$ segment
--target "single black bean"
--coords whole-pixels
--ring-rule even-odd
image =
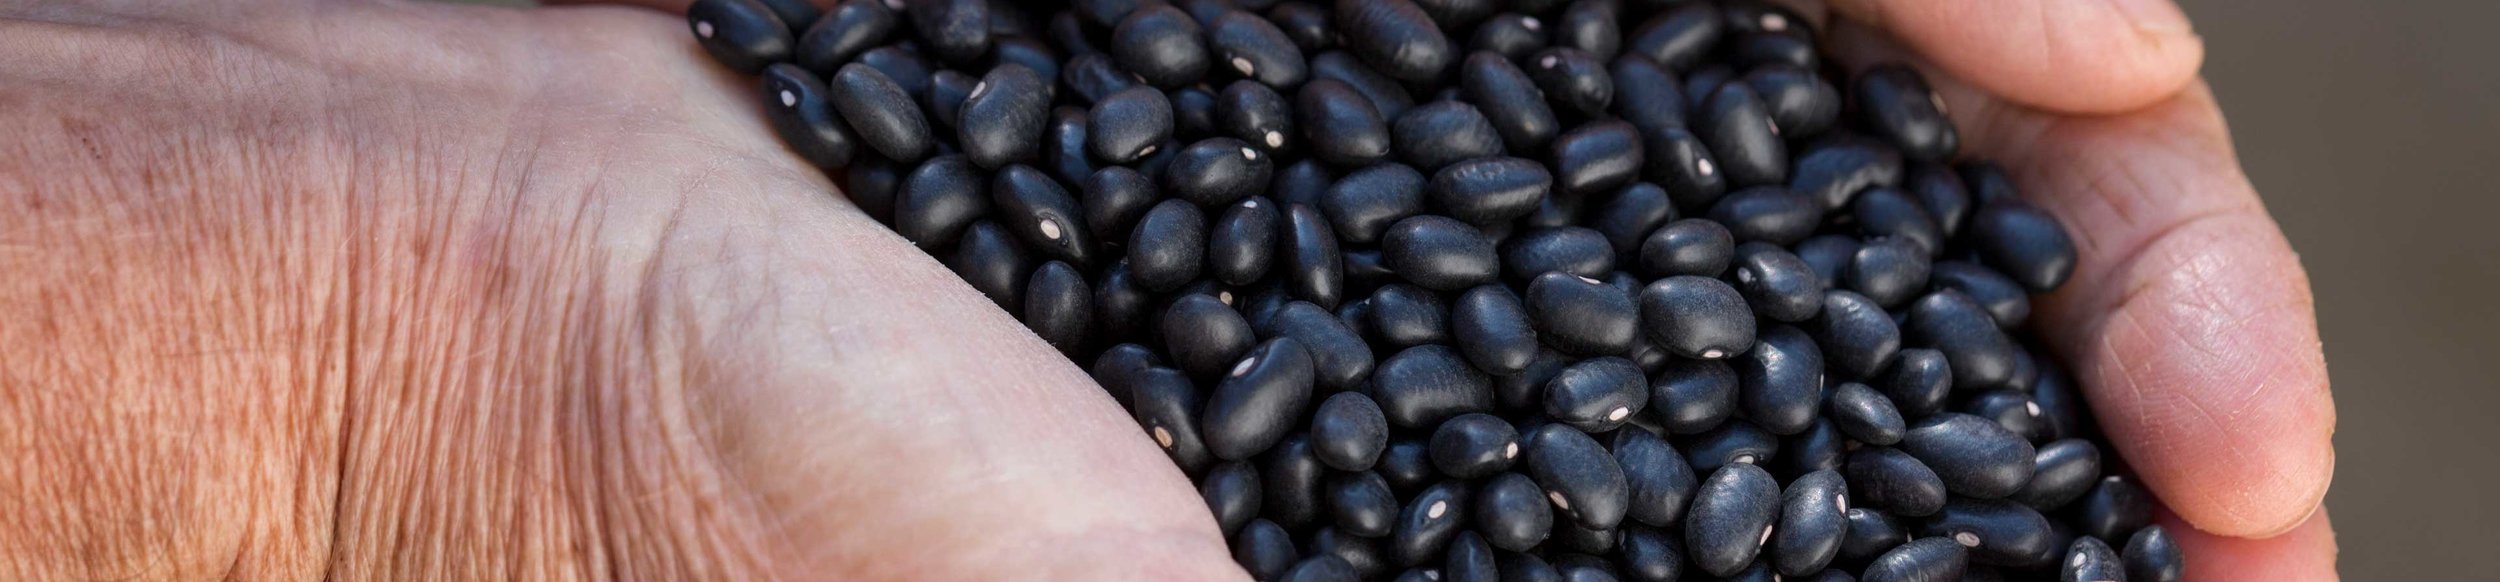
[[[2184,563],[2181,550],[2161,526],[2151,525],[2139,529],[2128,541],[2124,547],[2122,557],[2125,568],[2125,579],[2137,582],[2177,582],[2183,578]]]
[[[1941,477],[1918,459],[1901,450],[1882,446],[1868,446],[1851,453],[1845,465],[1846,476],[1855,498],[1862,504],[1896,515],[1916,517],[1935,514],[1947,501],[1948,493]]]
[[[1408,0],[1380,0],[1367,2],[1341,2],[1337,4],[1333,21],[1342,40],[1353,53],[1391,77],[1408,82],[1426,82],[1436,80],[1458,60],[1457,48],[1424,10]]]
[[[1674,360],[1655,379],[1652,386],[1650,408],[1657,411],[1662,424],[1673,434],[1692,434],[1710,430],[1725,422],[1735,412],[1739,380],[1731,367],[1720,361]]]
[[[1810,197],[1827,210],[1837,211],[1850,207],[1853,199],[1867,189],[1897,185],[1902,178],[1903,163],[1901,154],[1890,146],[1875,140],[1846,134],[1819,140],[1796,157],[1789,183],[1792,189]]]
[[[1334,80],[1347,84],[1371,103],[1382,120],[1396,119],[1408,108],[1414,106],[1414,99],[1398,82],[1345,51],[1328,51],[1313,57],[1310,63],[1312,79]]]
[[[858,152],[843,173],[843,191],[865,214],[878,221],[889,225],[893,223],[897,193],[905,175],[905,169],[871,152]]]
[[[1528,285],[1525,301],[1530,318],[1543,341],[1561,351],[1583,355],[1609,355],[1626,353],[1639,335],[1638,311],[1631,296],[1618,289],[1594,280],[1561,273],[1547,273],[1536,278]]]
[[[1903,349],[1890,374],[1884,378],[1880,387],[1901,411],[1905,418],[1920,418],[1943,410],[1954,384],[1953,373],[1946,357],[1939,351],[1922,348]]]
[[[1038,74],[1045,81],[1042,90],[1055,96],[1056,90],[1055,82],[1059,78],[1060,66],[1065,59],[1052,45],[1038,37],[1021,35],[1001,36],[994,30],[992,36],[992,53],[985,58],[993,68],[1007,64],[1022,65]],[[993,19],[997,23],[1003,19]]]
[[[1910,534],[1901,521],[1887,513],[1865,507],[1852,507],[1845,510],[1846,526],[1837,559],[1838,563],[1859,564],[1870,562],[1884,553],[1910,540]]]
[[[1318,384],[1326,389],[1343,390],[1358,386],[1370,377],[1375,362],[1371,349],[1358,335],[1326,310],[1308,302],[1294,301],[1279,309],[1267,335],[1271,337],[1293,337],[1311,350]]]
[[[1232,285],[1248,285],[1264,278],[1274,263],[1282,218],[1273,202],[1261,197],[1250,197],[1233,204],[1215,223],[1208,242],[1207,268],[1216,280]]]
[[[1308,77],[1308,69],[1302,51],[1286,33],[1268,20],[1245,11],[1229,10],[1207,22],[1206,42],[1213,55],[1240,76],[1276,88],[1292,88]]]
[[[1718,87],[1695,115],[1695,126],[1701,139],[1717,157],[1720,168],[1733,187],[1785,184],[1790,173],[1787,148],[1765,105],[1753,90],[1741,83],[1728,83]]]
[[[1521,473],[1504,473],[1487,480],[1476,494],[1473,516],[1476,529],[1492,547],[1515,552],[1527,550],[1544,541],[1550,534],[1554,519],[1545,492],[1536,481]]]
[[[1353,392],[1342,392],[1325,399],[1312,417],[1309,434],[1315,454],[1324,464],[1341,471],[1368,471],[1375,465],[1388,444],[1388,424],[1380,407],[1367,396]]]
[[[1521,299],[1506,288],[1496,285],[1486,285],[1470,289],[1462,294],[1452,306],[1449,327],[1455,345],[1475,367],[1497,376],[1510,376],[1524,371],[1536,357],[1538,348],[1537,337]]]
[[[1480,412],[1493,410],[1493,395],[1490,378],[1470,366],[1456,350],[1443,345],[1423,345],[1406,349],[1382,362],[1374,372],[1372,396],[1379,402],[1391,423],[1401,428],[1418,429],[1435,426],[1451,417],[1470,412]]]
[[[1025,286],[1022,320],[1028,328],[1064,354],[1076,356],[1085,345],[1085,334],[1092,324],[1091,317],[1093,294],[1081,271],[1066,263],[1053,260],[1036,269]]]
[[[2128,578],[2119,554],[2100,540],[2089,537],[2082,537],[2074,540],[2070,547],[2063,550],[2064,559],[2058,566],[2061,582],[2087,582],[2122,581]]]
[[[1450,341],[1449,307],[1441,297],[1429,290],[1403,283],[1386,285],[1377,290],[1369,300],[1371,329],[1373,335],[1393,348],[1401,348],[1424,344],[1444,344]]]
[[[1930,415],[1912,423],[1901,444],[1901,449],[1934,470],[1950,491],[1958,495],[1990,499],[2001,498],[2016,492],[2030,478],[2035,452],[2031,444],[1994,422],[1970,415],[1949,412]]]
[[[1504,145],[1499,134],[1485,117],[1473,106],[1461,101],[1438,101],[1410,108],[1396,119],[1392,129],[1393,150],[1399,159],[1422,171],[1431,172],[1465,159],[1501,155]]]
[[[1865,569],[1860,578],[1861,582],[1944,582],[1961,580],[1968,566],[1968,555],[1963,546],[1948,538],[1924,538],[1903,544],[1880,556]]]
[[[1255,334],[1237,311],[1213,296],[1187,293],[1174,300],[1161,319],[1161,328],[1166,350],[1181,369],[1198,378],[1215,378],[1221,375],[1229,380],[1240,380],[1245,390],[1276,384],[1288,384],[1309,366],[1309,356],[1298,342],[1288,346],[1257,345],[1254,353]],[[1299,410],[1307,406],[1308,387],[1304,387],[1303,403],[1296,405],[1289,399],[1281,397],[1259,399],[1254,403],[1279,403],[1284,408]],[[1242,378],[1231,371],[1262,372],[1258,377]],[[1246,454],[1257,452],[1231,449],[1227,452]],[[1253,408],[1252,413],[1272,411],[1267,408]],[[1247,368],[1236,366],[1244,361],[1253,365]],[[1257,361],[1243,360],[1246,353]]]
[[[1432,215],[1423,215],[1402,219],[1391,225],[1381,240],[1384,264],[1408,281],[1433,290],[1457,290],[1493,281],[1500,270],[1494,243],[1475,227],[1451,218]]]
[[[1271,151],[1285,150],[1289,137],[1295,134],[1293,115],[1290,103],[1272,88],[1252,81],[1243,80],[1227,85],[1217,97],[1215,112],[1217,126],[1221,132],[1244,141],[1260,145]]]
[[[1617,357],[1600,357],[1584,360],[1567,367],[1549,382],[1545,390],[1544,411],[1551,420],[1593,433],[1608,431],[1623,425],[1646,406],[1648,393],[1644,371],[1629,360]]]
[[[1336,179],[1335,174],[1321,161],[1306,158],[1292,163],[1282,168],[1271,182],[1271,197],[1287,207],[1302,205],[1318,208],[1325,193]]]
[[[1366,245],[1376,243],[1392,224],[1423,211],[1425,177],[1411,167],[1396,163],[1383,163],[1349,173],[1327,188],[1317,206],[1335,228],[1337,236],[1345,242]]]
[[[1546,272],[1557,272],[1592,278],[1609,276],[1615,269],[1615,258],[1612,247],[1601,233],[1584,227],[1571,226],[1556,228],[1540,228],[1512,237],[1501,245],[1500,252],[1504,270],[1521,281]]]
[[[1845,513],[1848,509],[1846,484],[1840,473],[1824,470],[1797,477],[1781,494],[1781,506],[1778,525],[1770,547],[1771,561],[1778,572],[1785,576],[1804,576],[1821,570],[1837,556],[1849,522]]]
[[[1681,84],[1674,74],[1645,57],[1626,55],[1615,60],[1610,70],[1616,90],[1612,105],[1614,113],[1639,129],[1645,145],[1654,146],[1663,144],[1669,131],[1681,131],[1686,123],[1685,101]],[[1662,159],[1659,152],[1646,152],[1647,173],[1655,180],[1669,168],[1657,167],[1662,164],[1674,164],[1677,160]]]
[[[1694,565],[1715,576],[1729,576],[1737,573],[1753,562],[1773,533],[1774,521],[1780,512],[1780,489],[1778,483],[1767,471],[1747,463],[1732,463],[1716,470],[1703,482],[1688,512],[1685,529],[1685,546]]]
[[[1294,296],[1326,309],[1335,309],[1343,298],[1345,271],[1336,236],[1318,211],[1307,206],[1295,205],[1288,213],[1283,234],[1290,247],[1286,258],[1285,283]]]
[[[1544,385],[1576,359],[1546,347],[1540,347],[1526,368],[1515,374],[1495,378],[1495,389],[1500,407],[1514,409],[1532,409],[1542,404]]]
[[[1749,420],[1732,419],[1714,428],[1694,435],[1683,441],[1683,449],[1687,462],[1698,473],[1709,474],[1729,464],[1759,464],[1776,457],[1781,447],[1778,437],[1762,429]]]
[[[2085,438],[2094,432],[2086,415],[2086,405],[2081,394],[2077,392],[2072,378],[2050,358],[2040,358],[2040,370],[2030,394],[2033,404],[2039,408],[2037,437],[2043,439]]]
[[[1602,59],[1578,49],[1566,47],[1550,47],[1529,56],[1526,72],[1551,104],[1562,110],[1572,112],[1587,118],[1597,118],[1606,115],[1614,96],[1614,82]]]
[[[2056,560],[2048,519],[2031,509],[2011,501],[1983,499],[1957,498],[1950,502],[1935,516],[1925,521],[1919,531],[1921,537],[1938,537],[1950,539],[1971,550],[1972,560],[1986,564],[2027,567],[2037,565],[2033,560]]]
[[[1479,52],[1468,57],[1461,70],[1461,86],[1467,100],[1479,106],[1480,111],[1502,137],[1510,152],[1539,152],[1561,132],[1561,126],[1535,81],[1510,61],[1495,53]]]
[[[1331,79],[1316,79],[1301,86],[1296,98],[1296,125],[1311,145],[1311,151],[1321,159],[1342,166],[1363,166],[1386,157],[1390,152],[1392,138],[1381,112],[1350,85]]]
[[[1066,261],[1074,265],[1087,265],[1092,259],[1095,245],[1093,233],[1079,215],[1083,212],[1077,200],[1071,196],[1054,180],[1039,170],[1024,165],[1009,165],[993,176],[990,191],[992,202],[998,212],[996,216],[1029,247],[1054,260]]]
[[[939,138],[951,137],[962,138],[959,121],[962,114],[962,107],[982,79],[954,70],[939,70],[931,75],[929,91],[918,95],[919,103]],[[952,142],[942,142],[941,147],[953,147],[958,145]]]
[[[915,96],[926,95],[931,91],[935,67],[912,45],[888,45],[870,49],[857,57],[854,64],[864,65],[884,74],[908,95]]]
[[[1621,6],[1618,0],[1577,0],[1565,6],[1556,25],[1556,44],[1577,49],[1601,60],[1613,60],[1621,50],[1623,40],[1621,26]]]
[[[1129,164],[1152,154],[1172,135],[1174,114],[1171,102],[1163,93],[1148,87],[1132,87],[1111,93],[1096,101],[1088,115],[1087,139],[1088,151],[1096,158],[1115,164]]]
[[[1827,418],[1817,418],[1806,430],[1782,438],[1778,451],[1768,466],[1776,475],[1792,476],[1827,470],[1839,471],[1843,468],[1852,441]]]
[[[1396,518],[1389,542],[1391,558],[1399,565],[1414,566],[1428,564],[1443,556],[1445,550],[1470,521],[1467,510],[1471,485],[1463,481],[1452,480],[1439,483],[1425,489],[1408,500]]]
[[[1714,277],[1725,271],[1734,259],[1735,242],[1732,233],[1717,222],[1701,219],[1683,219],[1668,223],[1649,233],[1639,247],[1638,263],[1642,270],[1653,276],[1662,277],[1689,276]]]
[[[1621,561],[1620,574],[1626,579],[1642,582],[1671,582],[1681,579],[1686,571],[1684,552],[1678,537],[1666,531],[1641,526],[1627,526],[1623,530],[1618,556]]]
[[[2071,438],[2049,442],[2037,448],[2032,478],[2011,499],[2040,511],[2050,511],[2060,508],[2082,496],[2097,483],[2102,467],[2100,450],[2088,440]]]
[[[1200,435],[1198,413],[1205,395],[1179,370],[1156,367],[1135,374],[1131,381],[1132,414],[1143,430],[1185,473],[1197,474],[1215,462],[1215,457],[1209,452]],[[1275,507],[1275,489],[1271,487],[1269,507]]]
[[[1731,193],[1720,199],[1709,209],[1708,218],[1725,226],[1738,242],[1761,241],[1783,246],[1793,245],[1807,238],[1822,221],[1825,213],[1818,203],[1807,196],[1782,186],[1770,185],[1748,188]]]
[[[1163,365],[1161,357],[1150,348],[1135,343],[1123,343],[1105,349],[1088,369],[1089,375],[1126,409],[1131,408],[1133,387],[1137,381],[1137,376],[1148,369]]]
[[[766,3],[755,0],[700,0],[687,7],[687,19],[699,42],[715,61],[743,74],[756,74],[772,64],[791,60],[794,42],[791,28]]]
[[[2125,539],[2151,524],[2154,500],[2152,494],[2125,477],[2110,474],[2104,477],[2081,498],[2073,502],[2064,510],[2070,523],[2075,525],[2079,534],[2104,539]]]
[[[822,73],[834,71],[862,52],[882,43],[901,26],[901,18],[894,10],[878,0],[847,0],[832,8],[829,13],[813,21],[812,25],[794,22],[788,24],[807,26],[805,33],[800,36],[794,51],[798,63],[809,70]]]
[[[1339,556],[1331,554],[1318,554],[1302,560],[1296,564],[1279,579],[1282,582],[1353,582],[1361,580],[1361,575],[1349,562]]]
[[[1941,229],[1914,198],[1900,190],[1887,187],[1876,187],[1863,192],[1851,205],[1851,210],[1861,232],[1872,238],[1889,238],[1903,240],[1912,244],[1927,257],[1934,257],[1942,253],[1945,248],[1944,236]]]
[[[1642,55],[1672,70],[1681,71],[1691,69],[1717,46],[1723,33],[1722,19],[1717,4],[1704,2],[1687,2],[1662,12],[1635,28],[1626,46],[1629,51]]]
[[[1854,439],[1871,445],[1888,446],[1899,443],[1907,430],[1905,420],[1892,401],[1864,384],[1851,382],[1841,384],[1834,388],[1827,404],[1826,416],[1840,429]]]
[[[1099,103],[1113,94],[1143,85],[1143,81],[1133,74],[1123,70],[1107,55],[1097,54],[1079,54],[1068,61],[1061,69],[1060,81],[1067,86],[1085,103]]]
[[[1229,137],[1216,137],[1198,141],[1179,151],[1164,174],[1165,189],[1172,197],[1196,203],[1203,207],[1219,207],[1266,191],[1273,171],[1272,157],[1245,143]]]
[[[1086,109],[1070,106],[1063,106],[1053,110],[1051,119],[1044,135],[1043,166],[1064,183],[1082,183],[1095,172],[1095,166],[1088,152],[1089,117]]]
[[[1585,433],[1560,424],[1547,424],[1527,433],[1523,447],[1528,470],[1559,512],[1581,526],[1593,529],[1611,529],[1621,523],[1629,508],[1629,486],[1624,473],[1605,449]]]
[[[1110,52],[1122,68],[1137,75],[1151,85],[1169,89],[1195,83],[1203,76],[1211,61],[1202,39],[1202,26],[1182,10],[1166,5],[1139,8],[1129,13],[1111,30]]]
[[[1392,440],[1371,470],[1382,475],[1391,485],[1393,490],[1403,493],[1411,493],[1444,478],[1435,469],[1430,458],[1426,441],[1413,439]]]
[[[2010,330],[2022,324],[2030,315],[2029,291],[2013,280],[1992,269],[1964,261],[1943,261],[1933,265],[1930,277],[1931,284],[1937,288],[1947,288],[1960,291],[1986,310],[2001,328]]]
[[[1942,99],[1930,89],[1922,75],[1905,65],[1887,64],[1867,69],[1859,74],[1852,95],[1862,124],[1898,147],[1908,158],[1919,161],[1937,161],[1951,158],[1958,151],[1959,141],[1950,119],[1946,116]]]
[[[1750,242],[1737,246],[1734,273],[1737,288],[1759,315],[1775,321],[1790,322],[1803,322],[1818,314],[1822,306],[1825,285],[1809,264],[1788,251],[1770,243]]]
[[[1636,128],[1618,119],[1585,124],[1565,132],[1552,141],[1551,164],[1554,169],[1555,187],[1564,196],[1577,197],[1612,191],[1628,184],[1639,177],[1644,162],[1641,139]]]
[[[2054,216],[2017,198],[1985,203],[1970,220],[1971,244],[1987,264],[2034,292],[2045,293],[2063,284],[2072,273],[2077,261],[2074,243]]]
[[[1123,258],[1098,273],[1093,288],[1095,292],[1093,314],[1101,338],[1131,342],[1143,337],[1151,324],[1152,305],[1156,299],[1153,294],[1138,285],[1129,270],[1127,261]]]
[[[1508,470],[1520,453],[1519,434],[1508,422],[1487,414],[1471,413],[1457,416],[1442,422],[1432,433],[1428,448],[1433,465],[1441,474],[1458,479],[1476,479]]]
[[[1489,52],[1511,61],[1522,60],[1549,44],[1546,24],[1534,16],[1515,13],[1505,13],[1487,20],[1475,28],[1467,47],[1472,52]]]
[[[1218,464],[1203,477],[1199,485],[1199,492],[1218,522],[1220,529],[1230,536],[1238,532],[1259,514],[1260,505],[1264,495],[1260,488],[1260,478],[1254,465],[1244,461],[1232,461]]]
[[[792,150],[823,171],[830,173],[849,165],[859,147],[848,126],[836,111],[817,76],[798,66],[784,63],[772,65],[764,71],[761,83],[767,115],[777,134]]]
[[[1300,529],[1318,520],[1326,510],[1321,501],[1322,481],[1328,468],[1319,461],[1306,435],[1294,434],[1288,436],[1261,456],[1259,472],[1263,479],[1262,516],[1290,529]]]
[[[1048,80],[1028,68],[1010,63],[992,69],[973,89],[962,105],[957,124],[961,131],[959,140],[968,158],[984,168],[996,168],[1004,164],[1026,162],[1038,159],[1041,141],[1049,120]]]
[[[919,161],[928,155],[934,143],[928,122],[907,92],[884,73],[874,68],[856,63],[842,67],[832,80],[828,89],[834,105],[861,141],[888,159],[907,163]]]
[[[1386,266],[1380,250],[1374,249],[1349,250],[1344,255],[1344,262],[1348,284],[1355,288],[1376,288],[1380,286],[1401,282],[1393,271]]]
[[[953,255],[947,262],[950,269],[1008,313],[1022,313],[1023,286],[1035,265],[1033,259],[1006,229],[989,220],[979,220],[965,228]]]
[[[1756,322],[1747,304],[1735,288],[1716,279],[1688,275],[1663,278],[1649,284],[1639,295],[1640,319],[1652,342],[1679,357],[1713,360],[1731,357],[1751,348],[1756,340]]]
[[[1646,239],[1654,232],[1678,218],[1673,200],[1663,188],[1647,182],[1635,182],[1614,192],[1594,214],[1591,225],[1606,241],[1614,256],[1622,258],[1637,257]],[[1717,273],[1701,273],[1707,277]]]
[[[1442,168],[1433,175],[1428,191],[1434,204],[1449,216],[1477,225],[1492,225],[1523,217],[1537,210],[1538,205],[1548,199],[1553,188],[1554,178],[1544,165],[1530,160],[1507,157],[1482,157],[1457,162]]]
[[[1793,246],[1793,253],[1813,267],[1816,274],[1827,286],[1841,286],[1848,265],[1864,242],[1859,237],[1843,234],[1823,234],[1811,237]]]
[[[1980,417],[1995,423],[2017,436],[2027,441],[2035,440],[2040,431],[2038,418],[2039,406],[2031,401],[2028,391],[2019,389],[1989,390],[1965,399],[1954,407],[1954,411]]]
[[[1375,473],[1374,472],[1338,473],[1327,479],[1324,495],[1328,501],[1336,531],[1347,535],[1370,538],[1389,535],[1398,509],[1395,496],[1384,479]]]
[[[1980,389],[2006,386],[2013,380],[2017,346],[1996,325],[1995,320],[1968,296],[1950,288],[1931,292],[1913,304],[1902,328],[1909,345],[1931,347],[1942,353],[1950,363],[1955,389]]]
[[[1661,184],[1679,208],[1687,212],[1700,212],[1712,207],[1725,192],[1727,187],[1725,176],[1721,174],[1714,156],[1697,136],[1682,126],[1643,132],[1644,175],[1648,180]]]
[[[1268,11],[1267,18],[1281,30],[1304,53],[1313,53],[1332,48],[1335,44],[1333,18],[1328,8],[1307,2],[1289,0],[1278,4]]]
[[[1149,210],[1138,222],[1129,239],[1127,259],[1133,274],[1142,288],[1158,291],[1170,291],[1197,279],[1204,263],[1207,235],[1206,217],[1199,207],[1185,200],[1166,199]]]
[[[1946,241],[1957,236],[1970,213],[1972,202],[1967,186],[1959,174],[1951,168],[1939,163],[1920,163],[1911,165],[1903,187],[1936,222]]]
[[[1207,136],[1217,131],[1217,100],[1215,95],[1203,85],[1193,85],[1169,90],[1167,95],[1175,111],[1175,136]]]
[[[1625,474],[1630,494],[1630,504],[1626,515],[1631,521],[1658,527],[1673,527],[1681,522],[1686,507],[1699,486],[1695,472],[1678,450],[1666,440],[1644,428],[1627,427],[1616,431],[1612,446],[1612,453]],[[1626,527],[1627,543],[1635,528]]]
[[[1853,256],[1843,276],[1845,286],[1860,293],[1877,304],[1888,308],[1896,308],[1914,298],[1926,289],[1932,267],[1926,252],[1915,243],[1902,238],[1881,238],[1866,241]]]
[[[1486,542],[1484,537],[1471,528],[1462,527],[1452,538],[1446,546],[1441,564],[1441,571],[1444,582],[1497,582],[1500,578],[1493,547]]]
[[[1873,378],[1879,372],[1889,367],[1898,355],[1901,344],[1901,333],[1896,322],[1874,301],[1851,291],[1835,289],[1825,292],[1824,305],[1820,312],[1803,326],[1822,348],[1830,371],[1843,378],[1858,379]]]
[[[1829,129],[1838,121],[1843,101],[1838,89],[1813,72],[1813,66],[1788,63],[1775,63],[1752,68],[1741,78],[1742,82],[1754,90],[1763,101],[1781,135],[1794,138],[1819,134]],[[1795,36],[1764,34],[1747,36],[1735,50],[1746,51],[1767,48],[1791,49],[1802,46],[1811,54],[1811,45],[1785,45]],[[1802,175],[1807,170],[1801,160],[1796,171]]]
[[[1288,532],[1276,523],[1263,518],[1252,518],[1232,538],[1230,546],[1234,560],[1256,579],[1271,580],[1281,578],[1299,559],[1299,554]]]
[[[1725,50],[1726,60],[1737,68],[1746,69],[1758,69],[1772,67],[1793,67],[1801,71],[1816,70],[1821,64],[1816,54],[1817,49],[1811,37],[1803,35],[1761,32],[1737,34],[1728,41]]]
[[[1740,382],[1739,405],[1746,416],[1773,434],[1794,434],[1808,428],[1822,405],[1823,357],[1810,336],[1794,327],[1783,325],[1771,325],[1760,330],[1758,343],[1731,362]]]
[[[946,62],[956,64],[965,64],[986,54],[990,45],[990,4],[984,0],[929,0],[914,3],[906,13],[912,22],[920,43]]]
[[[1497,563],[1504,582],[1566,582],[1558,568],[1533,554],[1519,553],[1506,553],[1499,556]]]

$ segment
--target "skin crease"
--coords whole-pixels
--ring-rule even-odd
[[[714,66],[687,38],[681,3],[524,11],[375,0],[268,0],[234,3],[0,0],[0,55],[0,94],[0,232],[0,422],[0,503],[32,510],[0,512],[0,578],[798,578],[1238,579],[1196,491],[1084,375],[928,257],[829,193],[833,184],[772,141],[750,83]],[[2193,33],[2151,36],[2084,17],[2060,34],[2158,43],[2099,52],[2024,49],[2039,38],[1974,31],[1971,18],[2043,19],[2059,2],[1844,2],[1840,12],[1887,26],[1924,54],[1958,55],[1931,68],[1970,149],[2003,160],[2027,195],[2067,223],[2083,255],[2072,285],[2040,301],[2044,322],[2125,456],[2183,520],[2169,518],[2195,579],[2333,579],[2334,541],[2317,506],[2331,474],[2334,417],[2304,275],[2233,159],[2218,111],[2194,77]],[[1833,26],[1830,43],[1873,59],[1907,54],[1865,27]],[[2086,119],[2039,111],[2130,112]],[[1990,98],[1955,79],[1988,78]]]

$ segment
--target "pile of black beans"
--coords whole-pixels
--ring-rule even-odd
[[[2070,377],[2025,340],[2030,295],[2057,288],[2075,268],[2075,247],[2056,219],[2020,199],[1999,166],[1963,159],[1942,103],[1913,68],[1881,65],[1850,76],[1822,58],[1808,20],[1763,2],[1686,0],[1077,0],[1070,2],[848,0],[822,11],[805,0],[699,0],[687,15],[698,41],[723,65],[760,76],[764,110],[789,147],[836,178],[857,206],[935,256],[1095,377],[1200,489],[1242,567],[1261,580],[2178,580],[2183,556],[2152,517],[2154,502],[2100,439]]]

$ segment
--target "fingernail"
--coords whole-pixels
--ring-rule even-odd
[[[2131,21],[2134,27],[2142,32],[2167,35],[2191,34],[2192,27],[2186,14],[2173,0],[2110,0],[2115,10]]]

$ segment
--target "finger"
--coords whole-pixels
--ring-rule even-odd
[[[2170,516],[2164,516],[2163,526],[2181,548],[2186,567],[2185,579],[2191,582],[2214,582],[2244,580],[2262,580],[2284,582],[2331,582],[2338,579],[2336,568],[2339,550],[2326,510],[2322,506],[2308,519],[2292,530],[2266,539],[2243,539],[2216,535],[2196,530]]]
[[[1946,70],[1986,90],[2028,106],[2067,113],[2101,113],[2127,111],[2158,102],[2185,88],[2195,77],[2203,59],[2203,45],[2181,10],[2170,0],[1832,0],[1832,8],[1843,16],[1883,27]]]
[[[2027,198],[2059,218],[2078,245],[2078,267],[2064,290],[2037,299],[2039,331],[2077,370],[2092,408],[2116,446],[2164,501],[2204,531],[2238,537],[2266,537],[2295,527],[2319,504],[2332,476],[2334,413],[2307,279],[2293,252],[2239,168],[2213,97],[2200,85],[2138,113],[2111,117],[2065,117],[2011,105],[1931,70],[1930,78],[1953,112],[1968,150],[2002,160]],[[1834,27],[1835,43],[1848,43],[1840,53],[1877,62],[1899,56],[1879,35],[1844,21]]]

